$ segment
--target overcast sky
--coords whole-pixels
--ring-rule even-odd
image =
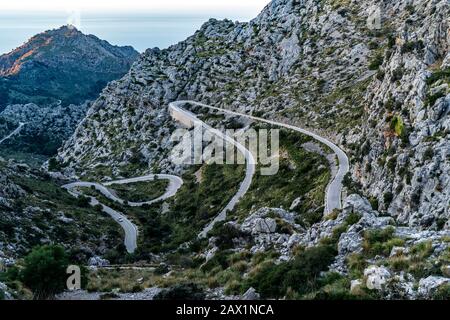
[[[252,15],[256,16],[270,0],[144,0],[61,0],[57,1],[53,0],[20,0],[16,1],[0,1],[0,12],[11,11],[39,11],[43,12],[81,10],[81,12],[104,11],[117,11],[121,12],[125,11],[140,12],[144,11],[156,13],[169,13],[174,14],[181,13],[198,14],[223,12],[233,12],[235,16],[239,12],[243,16]]]

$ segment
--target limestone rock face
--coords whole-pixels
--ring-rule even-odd
[[[255,226],[253,230],[253,233],[265,233],[267,234],[274,233],[276,229],[276,223],[274,219],[268,218],[266,219],[258,219],[255,224]]]
[[[24,125],[18,134],[2,144],[11,150],[49,156],[54,155],[65,140],[69,138],[73,133],[78,125],[85,116],[90,104],[87,102],[81,105],[76,105],[62,106],[62,104],[46,106],[39,106],[35,104],[13,105],[7,106],[0,114],[0,119],[10,124],[10,132],[22,122]],[[7,136],[4,131],[2,136]]]

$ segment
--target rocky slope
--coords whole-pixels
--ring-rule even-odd
[[[325,132],[346,147],[353,157],[355,179],[360,182],[366,195],[376,198],[382,208],[399,217],[402,223],[415,224],[425,215],[425,224],[448,218],[449,171],[448,162],[448,1],[418,1],[414,4],[404,1],[375,2],[365,1],[274,1],[251,23],[233,23],[229,21],[209,21],[194,36],[166,50],[148,50],[122,80],[111,83],[91,109],[87,118],[61,152],[61,160],[84,168],[108,158],[105,164],[114,165],[128,159],[133,148],[153,165],[157,154],[152,146],[167,137],[166,106],[169,101],[185,98],[263,115],[268,118],[281,117]],[[366,22],[373,4],[382,8],[381,30],[368,30]]]
[[[281,115],[286,119],[305,124],[318,130],[329,131],[334,135],[338,130],[351,128],[362,120],[363,107],[361,88],[367,87],[367,77],[374,74],[367,67],[369,57],[376,54],[367,48],[364,6],[354,1],[351,15],[344,5],[315,1],[273,1],[257,18],[249,23],[210,20],[192,37],[166,50],[147,50],[124,78],[116,82],[112,82],[91,109],[87,118],[61,153],[63,162],[71,158],[77,166],[90,166],[107,153],[110,165],[123,161],[132,146],[139,144],[139,148],[150,159],[153,153],[146,152],[153,141],[142,143],[141,137],[145,136],[152,141],[155,134],[167,119],[166,107],[168,102],[178,99],[187,98],[224,107],[261,114],[269,118]],[[87,155],[90,160],[81,161],[80,155]],[[109,137],[121,137],[116,140]]]
[[[27,43],[7,54],[0,56],[0,110],[11,104],[18,104],[35,103],[39,105],[47,105],[61,100],[63,105],[84,103],[86,100],[95,99],[98,94],[109,81],[119,78],[127,72],[138,54],[133,48],[112,46],[108,42],[101,40],[94,36],[83,34],[71,26],[64,26],[59,29],[47,31],[31,38]]]
[[[450,59],[449,46],[450,42],[449,23],[450,7],[448,2],[418,1],[411,3],[393,1],[385,4],[383,8],[389,28],[397,31],[382,56],[381,63],[376,79],[370,84],[365,97],[366,104],[367,124],[354,142],[361,147],[355,155],[356,161],[354,176],[363,186],[365,193],[377,199],[380,208],[387,211],[401,224],[438,230],[449,227],[450,169],[450,116]]]
[[[48,106],[38,106],[34,104],[18,105],[10,105],[3,110],[0,114],[0,119],[3,121],[5,128],[0,136],[6,136],[8,132],[12,131],[11,127],[17,127],[18,123],[23,123],[25,124],[19,135],[10,139],[2,144],[2,153],[8,153],[9,149],[15,152],[22,152],[41,155],[48,157],[54,155],[63,142],[71,136],[77,126],[85,116],[90,104],[87,102],[81,105],[76,105],[62,106],[61,104]]]
[[[432,298],[440,286],[448,293],[448,260],[450,150],[449,133],[450,84],[449,23],[450,10],[448,1],[419,1],[273,0],[257,18],[248,23],[210,20],[195,35],[165,50],[147,50],[122,79],[109,84],[59,154],[58,159],[68,174],[97,175],[99,166],[110,168],[106,175],[118,175],[130,159],[139,158],[142,170],[173,170],[165,156],[171,146],[169,136],[175,125],[168,117],[167,104],[173,100],[188,99],[306,126],[328,136],[345,148],[352,160],[351,176],[346,179],[347,193],[359,193],[349,197],[345,209],[305,230],[293,223],[289,212],[275,211],[248,212],[248,221],[232,222],[232,226],[245,233],[247,237],[236,236],[232,242],[240,251],[250,246],[254,252],[274,250],[286,260],[300,247],[312,247],[331,242],[337,245],[337,255],[330,269],[344,276],[346,281],[352,280],[351,291],[357,295],[367,289],[376,291],[375,298]],[[211,239],[205,257],[223,256],[216,249],[215,239]],[[290,226],[287,234],[273,230],[275,218]],[[380,25],[367,25],[378,10]],[[290,268],[292,264],[287,263],[279,268]]]

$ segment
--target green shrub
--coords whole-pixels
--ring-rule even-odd
[[[261,294],[263,298],[280,298],[286,295],[289,289],[301,294],[305,294],[313,291],[318,288],[319,284],[317,280],[321,272],[326,270],[333,261],[336,254],[336,250],[333,246],[327,245],[319,245],[319,246],[308,249],[296,256],[293,261],[282,263],[278,265],[270,264],[265,267],[254,276],[247,280],[246,287],[253,287]]]
[[[245,233],[241,231],[235,227],[229,224],[223,224],[217,227],[216,227],[210,232],[210,236],[215,236],[216,240],[215,245],[221,250],[225,250],[230,249],[234,247],[233,239],[238,238],[249,238],[250,235]]]
[[[392,192],[386,192],[383,196],[384,203],[386,207],[389,207],[392,201],[394,196]]]
[[[397,115],[393,117],[390,124],[391,129],[395,131],[396,135],[399,137],[403,136],[405,132],[405,127],[402,118],[398,115]]]
[[[327,273],[325,276],[319,279],[319,282],[322,287],[319,291],[315,293],[312,299],[319,300],[353,300],[358,298],[350,293],[350,280],[342,275],[335,273]]]
[[[369,69],[372,70],[378,70],[381,65],[382,65],[384,61],[384,57],[380,54],[378,54],[370,61],[369,65]]]
[[[385,255],[385,256],[389,255],[393,247],[398,246],[404,245],[404,240],[398,238],[394,238],[394,231],[395,231],[393,227],[389,227],[384,229],[377,229],[369,230],[364,233],[364,240],[363,245],[364,253],[368,256]]]
[[[399,67],[393,71],[391,81],[392,79],[392,82],[398,81],[402,79],[403,77],[404,71],[402,67]]]
[[[356,212],[353,212],[349,214],[345,221],[345,223],[349,226],[353,225],[360,221],[362,217],[361,214],[360,214]]]
[[[188,283],[186,284],[179,284],[172,287],[164,290],[157,294],[154,298],[154,300],[204,300],[206,296],[202,289],[193,283]]]
[[[379,203],[378,198],[374,197],[370,197],[369,200],[370,203],[372,208],[375,210],[378,210],[379,208]]]
[[[436,290],[436,291],[433,296],[433,300],[439,300],[446,301],[450,300],[450,284],[446,284],[441,286]]]
[[[379,81],[383,81],[385,77],[385,73],[386,75],[385,71],[381,70],[379,70],[376,75],[376,77]]]
[[[47,245],[49,246],[36,247],[30,254],[25,257],[24,266],[20,273],[20,276],[24,284],[32,290],[36,299],[45,299],[51,297],[65,289],[67,277],[66,271],[69,264],[67,255],[62,246]]]

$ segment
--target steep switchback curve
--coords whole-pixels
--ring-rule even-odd
[[[202,231],[199,235],[199,238],[204,238],[217,222],[224,221],[226,218],[229,211],[233,210],[241,198],[246,194],[250,187],[256,170],[256,161],[252,153],[242,145],[232,138],[220,131],[211,127],[202,121],[198,119],[196,115],[178,106],[184,103],[184,101],[177,101],[169,104],[169,110],[172,116],[175,120],[179,121],[188,126],[193,126],[194,124],[198,124],[202,126],[213,134],[223,139],[227,142],[235,146],[244,156],[246,160],[246,172],[245,177],[239,188],[238,192],[233,197],[227,205]],[[188,102],[195,105],[202,105],[196,102]]]
[[[80,195],[84,194],[76,189],[80,187],[93,187],[109,199],[120,203],[135,207],[152,204],[169,198],[174,196],[183,183],[182,179],[176,176],[162,174],[160,175],[152,175],[154,174],[145,176],[128,179],[109,182],[103,184],[92,182],[76,182],[69,184],[63,186],[69,193],[76,197],[82,196]],[[139,182],[153,181],[156,179],[167,180],[171,181],[165,193],[160,197],[150,201],[137,203],[131,202],[127,202],[116,195],[105,186],[110,186],[118,184],[129,184]],[[94,197],[87,197],[91,200],[90,205],[94,206],[101,205],[103,211],[112,217],[115,221],[121,225],[125,233],[125,238],[124,243],[128,252],[133,253],[137,247],[137,238],[138,232],[137,228],[124,214],[113,209],[101,203]]]
[[[193,116],[192,113],[186,111],[180,108],[179,105],[186,104],[191,104],[233,115],[248,118],[257,121],[262,122],[296,131],[309,136],[318,141],[326,145],[333,150],[337,157],[339,162],[339,169],[334,178],[327,187],[325,201],[325,214],[329,214],[335,209],[342,209],[342,193],[344,176],[349,172],[349,160],[345,152],[335,144],[327,139],[307,130],[291,125],[245,114],[211,106],[198,102],[186,100],[187,101],[178,101],[170,103],[169,106],[172,110],[182,110],[185,114]],[[199,120],[194,116],[195,119]]]

